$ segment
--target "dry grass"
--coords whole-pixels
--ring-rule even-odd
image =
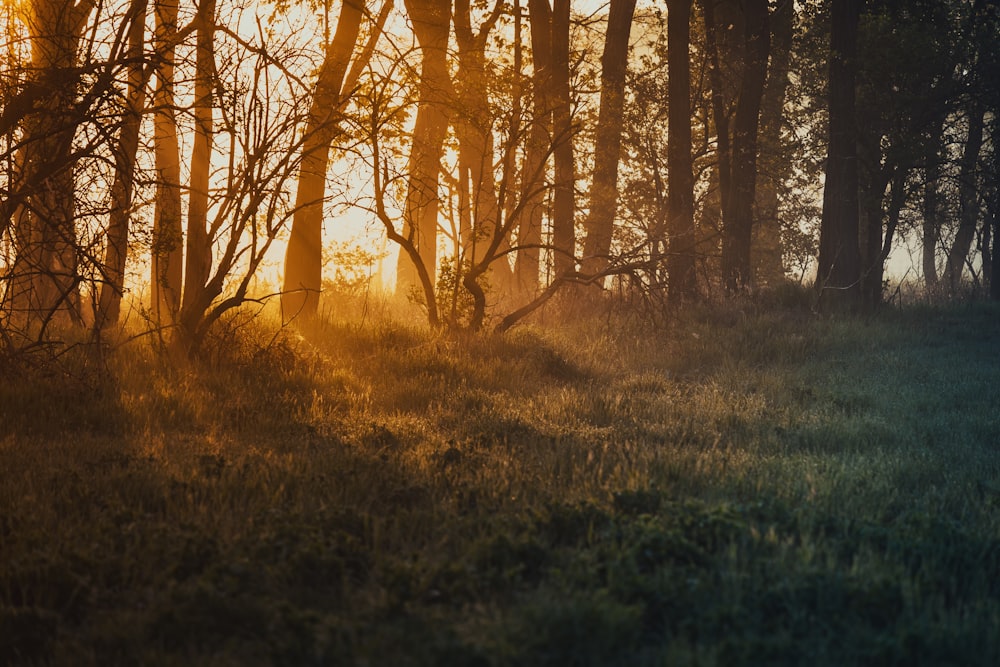
[[[617,317],[587,320],[570,329],[521,329],[504,338],[445,339],[383,320],[362,328],[330,322],[302,334],[275,334],[259,321],[215,341],[205,362],[177,369],[137,344],[98,359],[83,348],[53,364],[32,367],[0,392],[0,653],[16,664],[658,665],[663,664],[994,664],[999,660],[1000,502],[1000,314],[993,308],[908,310],[869,320],[825,320],[793,308],[732,307],[689,314],[666,331],[651,331]]]

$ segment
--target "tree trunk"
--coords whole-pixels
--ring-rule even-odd
[[[500,246],[506,250],[508,243],[506,236],[498,226],[500,222],[500,211],[493,168],[495,156],[493,137],[494,120],[491,116],[485,54],[487,40],[500,15],[503,5],[499,1],[476,33],[471,27],[471,8],[469,0],[456,0],[454,18],[459,59],[457,81],[457,90],[460,112],[455,124],[459,147],[459,189],[460,219],[468,220],[467,227],[462,230],[464,259],[471,264],[483,261],[484,247],[492,245],[495,236],[502,235]],[[506,293],[512,280],[512,270],[504,255],[499,261],[485,260],[490,263],[491,281],[500,293]]]
[[[871,251],[870,259],[866,260],[867,267],[862,282],[864,303],[867,308],[876,309],[882,301],[885,263],[891,252],[895,234],[899,224],[902,210],[906,200],[906,182],[909,171],[908,167],[898,166],[892,175],[888,210],[886,211],[884,237],[882,233],[881,196],[879,200],[878,217],[874,225],[869,228]]]
[[[761,285],[775,285],[784,281],[785,276],[779,214],[779,193],[791,172],[791,162],[785,154],[781,133],[784,120],[784,107],[789,81],[790,60],[793,38],[795,13],[793,0],[779,0],[771,16],[771,43],[768,73],[761,104],[758,170],[755,205],[757,216],[752,250],[757,283]]]
[[[157,179],[151,254],[152,294],[152,307],[156,322],[162,326],[173,324],[178,314],[183,280],[183,235],[181,217],[180,160],[174,97],[174,66],[178,11],[178,0],[154,0],[155,25],[154,48],[160,61],[157,71],[157,82],[154,94],[154,148]]]
[[[105,279],[101,285],[95,330],[118,323],[120,313],[120,306],[124,291],[124,282],[134,184],[134,176],[142,113],[145,104],[146,92],[142,61],[147,9],[147,0],[135,0],[126,19],[129,23],[128,48],[126,53],[128,72],[127,107],[123,115],[119,141],[115,156],[116,165],[115,178],[112,188],[112,207],[110,212],[104,263]]]
[[[924,172],[924,189],[922,207],[923,216],[921,230],[922,234],[921,238],[922,244],[921,248],[922,270],[926,289],[933,289],[938,283],[936,256],[937,245],[942,224],[940,187],[941,175],[941,156],[940,145],[942,136],[940,126],[936,132],[931,138],[934,148],[928,159]]]
[[[285,256],[283,289],[281,303],[283,320],[313,316],[317,313],[322,283],[322,228],[326,178],[331,144],[338,131],[342,88],[358,38],[363,6],[356,2],[343,0],[334,38],[327,45],[311,102],[303,143],[296,195],[296,206]]]
[[[7,294],[7,307],[19,321],[44,325],[55,318],[81,322],[75,219],[75,162],[72,145],[78,120],[72,108],[80,74],[75,66],[82,31],[94,6],[93,0],[35,0],[27,6],[26,20],[31,48],[31,65],[39,95],[22,125],[22,147],[17,158],[20,169],[16,176],[17,190],[22,192],[23,202],[14,213],[14,261],[11,284]]]
[[[989,287],[991,300],[1000,302],[1000,152],[996,143],[1000,140],[1000,118],[994,113],[991,129],[991,137],[993,141],[993,152],[992,173],[993,185],[990,209],[991,239],[991,266]]]
[[[179,320],[178,342],[183,348],[188,346],[204,311],[208,306],[205,289],[211,270],[212,248],[208,230],[208,217],[211,157],[213,148],[215,63],[214,37],[215,31],[215,0],[202,0],[198,8],[196,46],[196,66],[193,103],[194,135],[191,156],[190,179],[187,223],[186,256],[183,295]]]
[[[767,70],[769,43],[767,0],[748,0],[744,2],[745,14],[745,61],[733,126],[732,154],[732,217],[724,221],[722,253],[722,269],[725,285],[729,291],[750,286],[753,277],[750,258],[756,181],[757,143],[760,107]]]
[[[732,170],[729,113],[726,98],[726,90],[721,65],[720,47],[718,41],[718,21],[715,14],[716,0],[701,0],[702,11],[705,28],[705,41],[708,60],[709,78],[711,93],[712,118],[715,126],[716,144],[716,171],[718,184],[717,193],[718,207],[715,212],[722,225],[728,220],[732,219],[732,186],[731,182]]]
[[[1000,190],[994,194],[995,201],[994,204],[994,210],[991,216],[992,232],[991,264],[990,281],[990,298],[994,301],[1000,301]]]
[[[876,272],[875,268],[881,261],[883,222],[885,215],[884,203],[886,192],[893,177],[893,168],[880,164],[879,157],[875,156],[871,168],[859,171],[859,223],[861,263],[862,269],[861,283],[862,299],[866,306],[873,305],[877,295],[881,295],[881,268]]]
[[[554,0],[552,18],[552,87],[554,99],[553,112],[553,135],[554,185],[552,218],[554,255],[553,264],[556,277],[575,270],[575,170],[573,153],[574,131],[572,127],[570,85],[570,73],[569,56],[570,0]]]
[[[820,236],[817,283],[824,306],[855,308],[860,298],[860,278],[861,274],[859,240],[857,138],[855,116],[858,24],[860,17],[860,0],[833,0],[829,74],[829,141]]]
[[[954,296],[960,287],[964,267],[978,224],[980,213],[977,196],[977,163],[984,141],[984,107],[974,98],[970,98],[968,110],[968,132],[960,163],[959,184],[959,226],[952,246],[948,254],[945,270],[946,285]]]
[[[694,185],[692,162],[692,138],[690,106],[690,57],[689,53],[691,0],[671,0],[668,4],[668,94],[669,98],[668,119],[668,170],[669,174],[667,200],[669,239],[668,275],[669,279],[669,298],[674,302],[692,299],[697,295],[695,264]]]
[[[409,179],[404,211],[405,225],[404,236],[414,243],[420,260],[431,280],[436,280],[436,253],[439,201],[438,188],[441,156],[449,122],[448,101],[452,94],[447,50],[450,24],[451,0],[407,0],[405,4],[422,53],[418,102],[408,169]],[[407,254],[400,253],[397,268],[397,291],[406,294],[415,287],[420,287],[419,274],[412,258]]]
[[[519,247],[515,263],[515,281],[522,296],[533,297],[539,288],[540,274],[540,250],[545,200],[544,184],[549,140],[552,124],[552,112],[550,91],[552,70],[551,10],[547,0],[528,0],[531,47],[533,64],[532,85],[532,110],[521,177],[520,198],[522,202],[517,221],[517,243]]]
[[[584,246],[583,272],[596,273],[608,268],[618,196],[617,186],[624,104],[624,90],[627,67],[629,38],[636,0],[611,0],[602,63],[600,106],[594,147],[596,156],[591,187],[589,212],[586,224],[587,231]]]

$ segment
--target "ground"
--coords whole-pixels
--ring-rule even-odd
[[[1000,309],[982,305],[888,310],[876,316],[830,318],[790,305],[729,304],[696,310],[649,326],[620,311],[566,325],[524,326],[501,338],[440,336],[389,321],[321,324],[307,331],[274,331],[259,321],[230,320],[197,363],[174,364],[140,341],[103,353],[81,345],[56,358],[6,358],[0,404],[0,652],[11,664],[294,665],[517,665],[1000,664]]]

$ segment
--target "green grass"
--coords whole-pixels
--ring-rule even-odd
[[[0,663],[78,665],[530,665],[999,664],[1000,651],[1000,309],[978,306],[894,311],[872,319],[826,319],[793,309],[718,308],[687,315],[665,331],[650,331],[611,317],[560,329],[520,329],[503,338],[446,339],[388,322],[358,328],[329,323],[301,336],[252,325],[212,343],[206,362],[177,369],[136,343],[101,358],[81,348],[50,364],[7,363],[0,395]]]

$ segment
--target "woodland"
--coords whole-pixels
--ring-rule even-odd
[[[1000,664],[1000,152],[1000,4],[989,0],[403,0],[3,0],[0,72],[0,665],[519,665]]]

